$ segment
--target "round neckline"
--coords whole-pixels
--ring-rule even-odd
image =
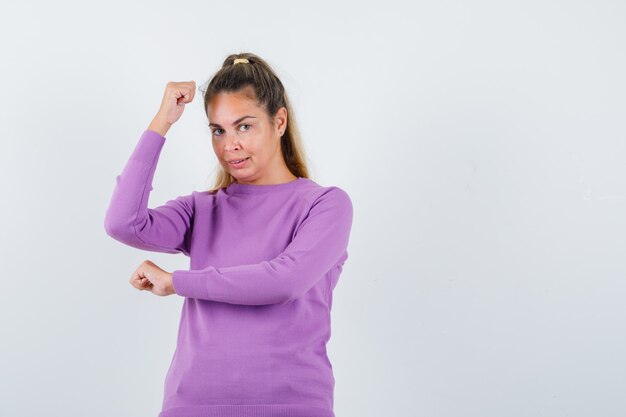
[[[286,183],[272,184],[259,185],[247,184],[243,184],[235,182],[231,183],[227,188],[228,193],[235,194],[254,194],[271,192],[275,192],[287,190],[292,190],[301,183],[308,179],[303,177],[298,177],[294,180],[290,181]]]

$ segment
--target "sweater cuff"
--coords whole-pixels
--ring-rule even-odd
[[[129,159],[152,163],[155,157],[159,155],[165,141],[165,137],[154,131],[150,130],[145,130],[142,134],[135,148]]]
[[[172,284],[176,293],[177,294],[185,297],[194,298],[202,298],[207,299],[206,293],[205,280],[201,275],[196,275],[193,271],[183,270],[175,270],[172,274]]]

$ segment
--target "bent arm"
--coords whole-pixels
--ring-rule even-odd
[[[193,215],[193,194],[177,197],[156,208],[148,208],[149,193],[153,190],[152,183],[158,160],[165,138],[155,131],[145,130],[120,175],[116,176],[116,185],[105,216],[104,225],[107,234],[117,240],[135,248],[157,252],[189,254],[189,237]]]
[[[299,226],[293,239],[283,252],[273,259],[259,263],[225,267],[210,266],[200,270],[173,270],[173,285],[176,293],[182,296],[235,304],[253,305],[276,304],[286,304],[304,295],[336,265],[345,262],[353,214],[353,208],[348,194],[340,188],[333,187],[314,202],[307,216]]]

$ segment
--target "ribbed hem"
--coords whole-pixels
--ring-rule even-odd
[[[206,287],[206,280],[201,277],[196,276],[196,273],[192,270],[176,270],[172,272],[172,284],[176,293],[178,295],[190,298],[208,298]]]
[[[159,413],[158,417],[335,417],[333,410],[323,408],[304,405],[292,404],[266,404],[256,405],[226,405],[196,406],[178,407],[164,410]]]

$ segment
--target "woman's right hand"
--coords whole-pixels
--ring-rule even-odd
[[[164,136],[165,136],[170,127],[179,119],[183,112],[186,104],[192,101],[195,95],[196,85],[195,81],[179,82],[171,81],[167,83],[159,111],[147,129],[155,131]]]

